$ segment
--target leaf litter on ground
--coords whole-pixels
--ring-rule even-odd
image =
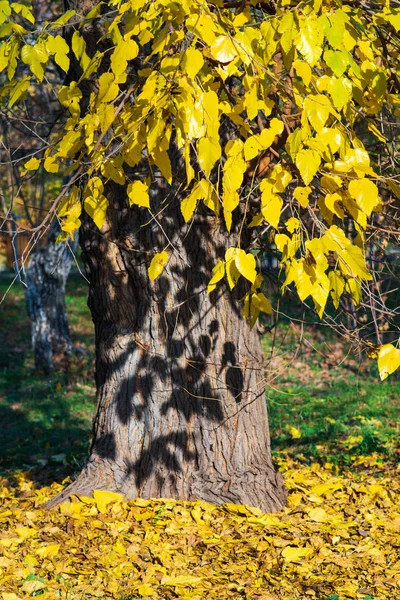
[[[289,493],[287,509],[277,514],[263,514],[259,509],[231,504],[216,506],[202,502],[139,499],[127,502],[118,494],[97,490],[93,498],[76,497],[52,510],[45,510],[41,505],[63,487],[58,484],[36,490],[27,474],[21,474],[13,485],[5,480],[0,485],[0,588],[3,600],[16,600],[39,596],[42,600],[98,598],[124,600],[148,599],[167,600],[173,599],[192,600],[231,598],[235,599],[274,600],[348,598],[368,600],[400,597],[400,486],[398,476],[378,478],[368,474],[351,473],[335,474],[331,465],[303,465],[288,457],[280,461]]]

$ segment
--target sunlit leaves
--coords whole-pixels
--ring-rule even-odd
[[[29,66],[32,73],[37,77],[38,81],[42,81],[44,74],[44,64],[49,60],[49,55],[44,44],[42,43],[38,43],[33,46],[25,44],[21,50],[21,58],[23,62]]]
[[[299,39],[296,46],[299,51],[310,65],[314,66],[317,61],[320,57],[322,53],[322,46],[324,34],[322,28],[316,18],[313,16],[310,18],[303,17],[300,21],[300,32]]]
[[[127,193],[129,200],[130,206],[134,205],[141,206],[146,208],[150,208],[149,188],[147,184],[141,181],[136,181],[129,184],[127,189]]]
[[[169,254],[165,251],[155,254],[151,261],[150,265],[148,268],[148,273],[150,281],[153,281],[161,275],[169,259]]]
[[[209,176],[216,162],[221,156],[221,148],[219,142],[214,138],[203,137],[199,140],[198,145],[198,161],[200,166],[204,172],[206,176]]]
[[[182,68],[187,74],[190,79],[194,79],[195,77],[203,66],[204,60],[202,53],[197,49],[189,47],[185,52],[182,62]]]
[[[234,59],[237,55],[237,51],[234,44],[232,40],[229,36],[219,36],[211,46],[208,51],[212,58],[217,61],[223,63],[228,63]]]
[[[68,73],[71,58],[81,66],[67,84],[53,91],[66,111],[65,128],[31,160],[24,158],[25,170],[36,171],[41,165],[49,174],[82,167],[89,185],[83,193],[83,206],[100,227],[105,225],[107,208],[106,195],[93,181],[112,182],[125,187],[122,193],[132,205],[150,209],[150,197],[160,183],[174,190],[171,199],[192,229],[211,210],[217,227],[233,236],[247,227],[263,229],[275,237],[282,269],[287,273],[284,288],[293,283],[302,300],[311,296],[320,316],[330,295],[336,308],[345,292],[355,305],[361,301],[361,282],[370,278],[365,261],[362,234],[382,206],[375,181],[397,193],[393,176],[382,175],[382,164],[377,165],[367,131],[382,145],[390,141],[389,129],[379,115],[384,107],[398,112],[398,99],[394,92],[395,56],[391,39],[385,40],[391,51],[386,52],[376,28],[398,29],[398,13],[385,6],[372,17],[352,5],[316,0],[304,4],[282,1],[276,14],[266,14],[263,7],[217,7],[195,0],[175,2],[114,1],[112,15],[103,15],[99,4],[82,21],[76,20],[70,43],[56,29],[73,16],[73,12],[27,35],[17,20],[34,18],[26,5],[0,3],[3,42],[0,48],[0,67],[9,77],[0,94],[14,110],[35,91],[30,80],[43,82],[56,66]],[[241,277],[248,288],[243,299],[243,312],[254,325],[260,301],[258,282],[251,247],[241,248],[240,239],[211,278],[210,291],[224,277],[232,289]],[[94,53],[87,25],[101,14],[104,24],[101,41]],[[79,222],[78,203],[62,218],[65,231],[72,233]],[[354,244],[344,231],[348,226],[359,234]],[[157,259],[152,274],[163,264]]]
[[[379,203],[378,189],[374,182],[368,179],[364,178],[363,179],[351,180],[349,184],[349,191],[351,195],[356,201],[358,205],[365,214],[369,216],[373,210]]]
[[[64,38],[59,35],[55,36],[56,37],[49,36],[46,41],[46,49],[50,54],[54,55],[54,59],[57,65],[67,73],[69,68],[70,62],[68,55],[69,51],[69,47]]]
[[[303,149],[297,153],[295,163],[297,167],[306,186],[311,183],[319,168],[321,163],[321,157],[316,151],[309,149]]]
[[[385,380],[388,376],[397,370],[400,366],[400,349],[395,347],[393,344],[386,344],[381,347],[379,351],[378,360],[378,367],[381,380]]]
[[[135,58],[138,54],[139,48],[135,41],[131,39],[126,40],[121,40],[117,45],[112,54],[110,63],[111,69],[115,76],[115,78],[121,81],[121,76],[126,73],[127,69],[128,62]],[[126,77],[125,75],[124,79],[125,81]]]

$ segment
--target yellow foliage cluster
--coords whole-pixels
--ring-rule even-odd
[[[41,600],[78,599],[87,597],[201,600],[205,598],[243,598],[263,600],[319,599],[337,595],[340,599],[373,597],[393,599],[400,596],[400,564],[398,560],[400,525],[400,487],[399,480],[348,474],[343,476],[333,475],[329,465],[304,467],[287,459],[282,465],[289,493],[289,505],[284,512],[268,515],[255,508],[229,504],[218,507],[202,502],[180,502],[169,500],[140,500],[125,502],[119,494],[97,491],[92,498],[80,497],[49,512],[41,508],[42,503],[61,488],[58,484],[38,490],[22,475],[16,488],[4,484],[0,489],[0,588],[3,600],[18,600],[40,595]]]

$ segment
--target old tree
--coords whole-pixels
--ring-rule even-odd
[[[364,3],[342,0],[275,1],[131,0],[66,0],[65,12],[56,21],[35,21],[28,4],[0,2],[2,106],[23,116],[25,99],[36,90],[31,82],[46,84],[47,70],[55,65],[64,75],[63,85],[51,89],[63,110],[62,123],[23,162],[26,178],[40,169],[70,177],[39,227],[47,228],[55,214],[62,224],[61,244],[80,227],[82,254],[89,281],[89,304],[95,326],[97,404],[90,458],[81,475],[54,502],[74,493],[90,494],[95,488],[122,492],[127,497],[167,497],[253,504],[267,511],[279,510],[285,503],[285,487],[271,459],[261,346],[255,324],[260,312],[273,312],[270,300],[264,295],[260,259],[266,246],[274,247],[280,261],[283,287],[293,286],[302,301],[311,298],[321,319],[331,302],[337,309],[345,296],[356,306],[378,284],[366,261],[366,247],[372,236],[382,249],[395,240],[400,186],[396,181],[397,149],[396,142],[400,84],[396,71],[399,46],[400,10],[395,2]],[[400,351],[391,341],[383,345],[359,336],[357,341],[377,357],[382,379],[399,367]]]

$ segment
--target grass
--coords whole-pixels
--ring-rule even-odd
[[[65,364],[48,378],[35,372],[30,337],[30,324],[26,314],[22,284],[15,284],[7,294],[0,310],[0,417],[2,424],[2,442],[0,446],[0,475],[11,477],[20,471],[28,471],[33,479],[40,485],[60,480],[81,468],[87,452],[94,406],[93,361],[94,357],[93,330],[86,302],[86,288],[84,280],[78,275],[72,275],[68,281],[66,301],[74,349],[73,355],[67,369]],[[11,281],[11,276],[2,275],[0,282],[0,298],[4,295]]]
[[[374,362],[362,357],[347,356],[349,349],[331,333],[314,326],[304,331],[284,319],[273,334],[267,334],[262,338],[266,360],[267,394],[273,450],[276,457],[289,456],[308,464],[314,462],[331,465],[331,469],[360,469],[386,472],[395,469],[400,455],[399,434],[400,381],[396,374],[381,384]],[[10,477],[21,471],[28,471],[31,478],[39,485],[62,480],[80,469],[87,455],[94,405],[94,354],[93,329],[86,301],[86,283],[79,274],[73,274],[68,281],[66,301],[74,348],[72,360],[47,378],[35,372],[30,344],[30,326],[26,315],[22,284],[15,284],[6,296],[0,310],[0,417],[2,424],[2,442],[0,446],[0,475]],[[0,279],[0,298],[6,292],[12,276],[2,275]]]
[[[400,383],[398,373],[382,383],[379,379],[376,363],[363,356],[352,356],[350,347],[331,332],[316,326],[310,327],[304,331],[297,326],[284,321],[280,326],[275,340],[269,336],[263,337],[263,347],[267,362],[267,377],[270,381],[267,392],[274,455],[284,454],[306,463],[315,462],[332,465],[335,470],[352,469],[370,469],[386,471],[396,469],[400,455],[399,433]]]

